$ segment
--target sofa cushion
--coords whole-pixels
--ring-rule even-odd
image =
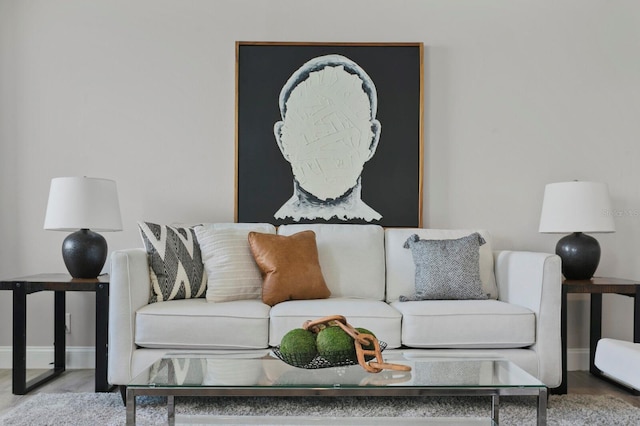
[[[188,299],[149,304],[136,311],[135,328],[135,343],[139,346],[147,348],[180,349],[255,349],[267,347],[269,324],[269,307],[258,300],[242,300],[219,303],[209,303],[202,297],[201,299]]]
[[[234,368],[230,370],[228,360],[209,357],[204,361],[206,361],[202,385],[207,386],[230,386],[234,387],[241,386],[259,386],[264,384],[264,362],[256,356],[252,358],[240,358],[234,354]]]
[[[287,300],[321,299],[329,297],[331,293],[327,287],[319,263],[314,231],[303,231],[290,236],[275,235],[253,232],[249,233],[249,243],[250,249],[263,277],[262,290],[262,301],[271,306]]]
[[[400,301],[450,299],[448,300],[487,299],[487,295],[483,293],[482,285],[479,272],[479,248],[485,241],[477,232],[467,236],[456,239],[432,240],[422,240],[415,234],[408,238],[403,247],[411,250],[416,269],[414,294],[406,296],[400,296]]]
[[[633,388],[640,391],[640,368],[636,367],[640,365],[640,343],[636,343],[609,338],[603,338],[598,341],[595,354],[595,366],[608,376],[615,380]]]
[[[145,222],[138,222],[140,233],[148,255],[149,269],[151,284],[151,292],[149,303],[178,299],[198,298],[205,296],[207,277],[203,264],[199,245],[193,229],[161,225]]]
[[[303,230],[311,230],[315,231],[320,264],[327,284],[333,297],[347,297],[368,299],[383,300],[385,293],[384,229],[379,225],[345,224],[295,224],[293,225],[283,225],[278,228],[278,235],[290,235]]]
[[[284,302],[272,307],[270,313],[270,322],[269,345],[278,346],[283,336],[289,331],[295,328],[300,328],[306,320],[313,320],[332,315],[341,315],[347,318],[348,323],[355,327],[363,327],[373,332],[379,340],[385,341],[389,348],[395,348],[400,346],[401,314],[383,301],[347,298],[332,298],[321,300],[295,301]]]
[[[181,386],[196,386],[201,385],[203,381],[203,377],[206,372],[206,366],[207,360],[202,358],[188,357],[180,358],[164,357],[154,362],[149,368],[149,377],[156,377],[156,383],[169,383],[169,379],[172,371],[175,373],[171,379],[175,380],[175,384]]]
[[[386,300],[390,302],[397,301],[401,295],[412,295],[415,291],[415,274],[416,268],[410,251],[403,248],[405,241],[413,234],[417,234],[420,238],[434,240],[455,239],[467,236],[476,231],[482,236],[486,243],[479,247],[479,271],[483,289],[483,293],[487,294],[489,299],[497,299],[498,295],[494,270],[494,263],[490,235],[484,230],[446,230],[415,228],[386,228],[385,233],[386,281]]]
[[[402,313],[402,344],[414,348],[518,348],[530,346],[535,342],[535,314],[527,308],[494,300],[424,300],[426,301],[394,302],[390,305]]]
[[[247,299],[260,299],[262,292],[262,277],[249,248],[248,234],[252,231],[275,234],[275,227],[270,224],[232,223],[218,223],[214,224],[205,224],[195,227],[196,235],[199,243],[206,272],[208,277],[206,295],[206,299],[211,302],[220,302]]]

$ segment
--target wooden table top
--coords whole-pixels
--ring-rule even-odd
[[[563,286],[566,291],[570,293],[615,293],[631,295],[636,295],[636,286],[640,286],[640,281],[636,280],[632,280],[610,277],[593,277],[592,279],[586,280],[563,280]]]
[[[0,290],[13,290],[17,282],[25,285],[29,291],[54,290],[85,291],[94,291],[98,284],[109,284],[110,277],[106,274],[98,277],[89,279],[73,278],[68,273],[46,273],[13,278],[0,281]]]

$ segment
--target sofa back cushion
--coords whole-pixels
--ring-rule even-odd
[[[386,228],[385,233],[386,277],[387,282],[386,301],[391,302],[398,300],[401,295],[406,296],[415,294],[415,276],[416,268],[411,251],[403,247],[408,238],[415,233],[422,239],[433,240],[445,240],[462,238],[477,231],[487,242],[479,247],[479,269],[483,292],[488,295],[488,299],[497,299],[497,289],[495,277],[493,255],[490,236],[485,230],[466,230],[462,229],[450,230],[414,228]]]
[[[346,297],[384,300],[385,290],[385,275],[384,230],[380,225],[344,224],[294,224],[292,225],[281,225],[278,229],[278,235],[291,235],[304,230],[311,230],[315,231],[319,260],[323,275],[332,297]]]

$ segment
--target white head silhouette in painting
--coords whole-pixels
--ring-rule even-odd
[[[327,55],[311,59],[292,74],[281,90],[279,104],[282,120],[274,124],[274,132],[277,143],[285,159],[291,164],[293,175],[293,196],[273,215],[277,219],[291,218],[295,221],[320,218],[327,220],[335,217],[341,220],[362,219],[366,221],[379,220],[382,216],[361,200],[361,174],[364,165],[375,153],[380,136],[381,124],[375,119],[377,111],[377,93],[373,81],[359,65],[344,56],[336,55]]]

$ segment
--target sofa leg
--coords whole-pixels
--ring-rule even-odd
[[[120,385],[119,388],[121,395],[122,400],[125,407],[126,407],[126,389],[127,389],[125,385]]]

